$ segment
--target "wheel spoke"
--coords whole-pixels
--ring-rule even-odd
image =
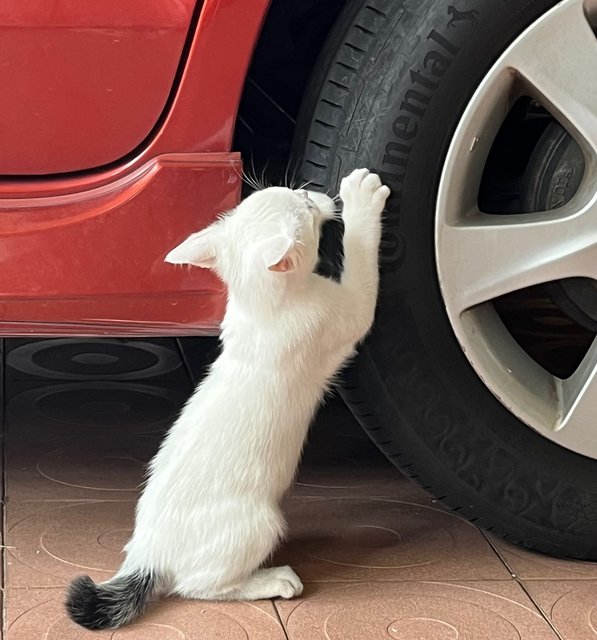
[[[584,3],[580,0],[568,0],[536,23],[513,47],[507,60],[508,64],[520,73],[530,92],[548,107],[577,138],[584,138],[593,150],[597,149],[597,75],[597,40],[584,14]]]
[[[560,389],[560,418],[556,427],[558,439],[565,440],[567,446],[578,451],[586,450],[594,445],[597,435],[596,416],[597,398],[597,339],[595,339],[580,365],[571,377],[561,382]]]
[[[597,338],[575,373],[565,381],[554,376],[521,347],[493,305],[484,303],[531,286],[573,277],[597,278],[597,41],[584,10],[596,13],[597,0],[563,0],[537,20],[510,45],[484,79],[463,114],[448,151],[437,195],[435,237],[437,270],[446,311],[455,334],[472,366],[490,390],[513,414],[547,438],[571,450],[597,458]],[[574,196],[557,210],[513,215],[490,215],[479,211],[479,189],[493,142],[514,101],[523,96],[531,96],[547,108],[575,139],[585,155],[585,173]],[[565,176],[555,187],[565,186]]]
[[[449,277],[451,282],[449,300],[452,312],[460,313],[474,306],[511,292],[530,286],[566,277],[597,275],[597,229],[593,231],[587,223],[583,214],[565,217],[555,217],[554,212],[542,214],[511,216],[491,216],[479,214],[472,220],[466,220],[458,224],[444,226],[438,239],[438,248],[441,252],[440,278]]]

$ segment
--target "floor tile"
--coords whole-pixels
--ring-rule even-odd
[[[10,438],[7,447],[6,487],[11,503],[20,501],[65,500],[75,500],[136,499],[145,475],[147,463],[156,452],[160,441],[159,435],[141,435],[135,438],[125,437],[113,438],[94,431],[85,433],[83,437],[73,439],[57,433],[49,438],[47,433],[41,434],[37,440],[34,436]]]
[[[310,432],[305,453],[293,491],[295,495],[313,496],[317,495],[326,496],[341,495],[394,496],[430,504],[433,498],[404,478],[373,444],[341,400],[337,397],[331,397],[320,411]]]
[[[275,601],[290,640],[377,640],[383,638],[398,640],[557,640],[555,634],[516,582],[439,583],[422,581],[399,583],[375,583],[308,585],[302,597],[293,601]]]
[[[9,503],[7,518],[7,574],[6,579],[9,587],[29,588],[36,587],[64,587],[75,577],[83,573],[89,574],[96,581],[106,580],[114,573],[122,561],[122,549],[131,534],[134,514],[135,501],[55,502],[36,502]]]
[[[369,467],[365,465],[359,466],[358,461],[345,458],[340,458],[331,453],[328,458],[323,458],[316,464],[302,467],[292,490],[292,495],[307,497],[359,496],[370,497],[394,497],[423,504],[438,504],[431,496],[404,477],[393,467],[385,466],[381,468]]]
[[[290,533],[289,539],[279,551],[277,562],[292,565],[304,581],[353,581],[440,580],[508,580],[511,576],[492,548],[476,527],[448,513],[442,509],[392,498],[342,497],[311,497],[293,496],[284,504]]]
[[[270,601],[251,603],[212,603],[170,600],[151,604],[143,617],[129,626],[115,631],[88,631],[72,623],[67,617],[63,609],[63,589],[10,589],[8,595],[6,640],[181,640],[285,640],[285,636],[273,606]]]
[[[286,637],[272,602],[227,604],[173,601],[155,603],[138,623],[116,632],[88,633],[67,620],[62,609],[64,590],[72,578],[84,572],[101,581],[111,576],[122,561],[122,548],[131,533],[135,506],[146,465],[194,384],[217,351],[217,342],[163,340],[41,341],[7,340],[6,472],[6,596],[8,639],[72,640],[90,638],[161,640],[318,640],[378,640],[468,640],[554,640],[557,636],[524,589],[567,640],[583,640],[595,634],[593,602],[597,602],[597,565],[556,560],[492,539],[500,555],[475,526],[441,508],[429,495],[403,478],[374,446],[339,399],[332,396],[316,418],[295,487],[285,501],[290,536],[276,554],[275,563],[291,563],[305,583],[305,594],[299,600],[275,604],[287,628]],[[512,579],[511,571],[524,582]]]
[[[549,618],[554,626],[565,639],[576,640],[594,640],[597,635],[597,579],[595,580],[586,580],[530,581],[525,583],[526,588],[533,599]]]
[[[558,559],[511,544],[494,536],[489,536],[492,541],[505,561],[516,576],[524,580],[558,579],[563,580],[571,579],[576,580],[580,579],[597,580],[597,563]]]

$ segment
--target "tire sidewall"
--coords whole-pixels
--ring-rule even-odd
[[[393,191],[386,208],[380,259],[382,267],[378,308],[374,330],[365,343],[355,366],[348,374],[351,385],[368,391],[375,402],[373,412],[384,426],[393,425],[402,449],[414,460],[411,470],[437,493],[447,493],[448,504],[462,504],[489,522],[499,521],[505,530],[520,529],[521,518],[528,524],[525,535],[537,547],[559,554],[575,548],[577,556],[595,554],[597,463],[554,444],[520,422],[493,395],[474,372],[457,341],[446,314],[437,277],[434,243],[435,209],[438,186],[449,144],[467,103],[497,58],[526,27],[556,4],[555,0],[508,1],[468,0],[455,3],[433,0],[401,3],[400,37],[388,33],[357,99],[328,174],[328,183],[336,183],[353,168],[367,163]],[[560,532],[561,550],[549,542],[555,529]],[[442,491],[446,476],[452,478],[450,492]]]

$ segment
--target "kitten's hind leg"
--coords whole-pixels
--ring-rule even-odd
[[[303,590],[303,585],[296,573],[288,566],[280,566],[271,568],[261,569],[252,574],[245,583],[234,591],[234,599],[245,600],[256,600],[274,598],[279,597],[289,599],[300,595]]]
[[[201,589],[196,591],[185,589],[183,593],[184,597],[205,600],[231,601],[236,600],[257,600],[281,597],[287,599],[300,595],[303,589],[302,583],[294,571],[288,565],[270,568],[260,569],[256,571],[243,583],[235,587],[219,591],[208,591]]]

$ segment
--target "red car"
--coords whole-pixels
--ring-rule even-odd
[[[391,189],[381,250],[382,285],[375,328],[346,377],[342,394],[369,435],[398,467],[459,513],[512,540],[553,554],[597,560],[597,178],[597,2],[593,0],[421,0],[178,0],[174,3],[155,0],[14,0],[0,5],[0,257],[0,330],[3,335],[216,335],[225,300],[221,284],[206,270],[173,268],[162,261],[169,249],[241,198],[242,169],[267,182],[310,181],[311,188],[336,190],[339,179],[357,165],[376,170]],[[322,268],[333,275],[341,261],[334,251],[340,230],[332,226],[322,244]]]

